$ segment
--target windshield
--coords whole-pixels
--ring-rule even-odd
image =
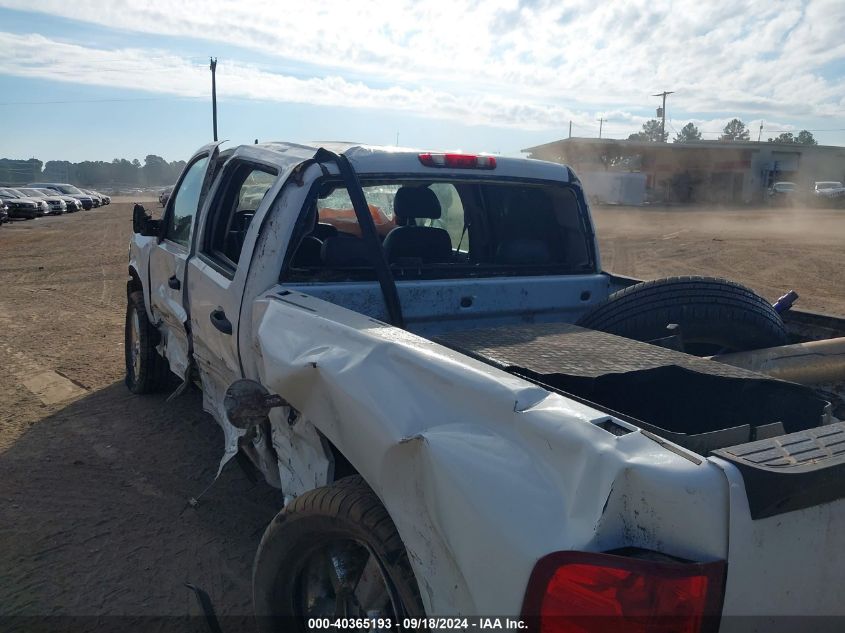
[[[54,188],[64,193],[76,195],[84,195],[82,191],[75,187],[71,185],[56,185]]]
[[[26,196],[45,197],[46,194],[36,189],[30,188],[23,188],[18,190],[19,191]]]
[[[839,182],[834,182],[821,182],[815,184],[818,189],[826,189],[841,188],[842,184]]]
[[[429,278],[584,273],[596,270],[585,211],[571,187],[558,183],[447,180],[439,181],[408,179],[389,181],[363,181],[362,186],[371,217],[386,257],[396,278],[409,277]],[[294,254],[291,272],[293,279],[374,278],[374,271],[349,194],[340,183],[323,184],[306,212],[305,222],[311,230],[303,248],[313,248],[312,256]]]
[[[23,196],[17,192],[11,189],[5,188],[0,189],[0,194],[7,198],[19,198]]]

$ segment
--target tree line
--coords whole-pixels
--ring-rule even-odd
[[[88,161],[76,162],[52,160],[45,163],[35,158],[26,160],[0,159],[0,183],[11,185],[39,181],[65,182],[84,187],[137,187],[164,186],[173,184],[185,166],[185,161],[175,161],[169,162],[157,155],[147,155],[143,164],[137,159],[131,161],[123,158],[116,158],[112,161]]]
[[[636,140],[654,142],[666,142],[669,136],[668,132],[661,132],[661,122],[655,118],[643,123],[642,130],[636,133],[629,135],[628,140]],[[723,132],[718,141],[750,141],[750,133],[746,126],[740,119],[734,118],[723,128]],[[769,137],[767,142],[774,143],[790,143],[806,145],[818,145],[812,133],[807,130],[802,130],[796,135],[790,132],[784,132],[774,138]],[[702,140],[701,131],[690,121],[679,131],[673,139],[673,143],[684,143]]]

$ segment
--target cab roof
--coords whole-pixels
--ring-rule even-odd
[[[283,169],[291,167],[313,158],[320,148],[339,154],[346,154],[358,174],[367,175],[410,174],[428,174],[442,178],[448,175],[471,175],[475,170],[423,166],[419,158],[420,154],[428,152],[436,154],[445,152],[388,146],[375,146],[346,142],[317,142],[306,144],[282,142],[266,142],[250,145],[241,145],[230,150],[233,156],[254,157],[273,163]],[[489,178],[498,177],[572,182],[574,174],[566,165],[532,159],[495,156],[496,168],[477,172],[480,177]],[[450,152],[448,153],[477,154],[473,152]]]

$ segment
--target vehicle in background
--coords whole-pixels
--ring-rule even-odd
[[[94,206],[104,206],[110,203],[110,198],[99,192],[94,190],[83,189],[82,191],[91,196],[94,200],[99,202],[99,205]]]
[[[160,194],[159,197],[159,201],[162,207],[166,206],[173,189],[173,186],[165,188]]]
[[[5,202],[1,197],[0,199],[0,225],[9,221],[8,207]]]
[[[27,191],[31,190],[40,192],[49,195],[55,195],[61,197],[61,199],[65,201],[66,205],[66,212],[70,213],[79,211],[83,209],[82,203],[78,198],[68,195],[59,193],[55,190],[44,188],[26,188],[23,190]]]
[[[93,199],[90,195],[84,193],[78,188],[72,185],[65,183],[50,183],[41,182],[27,184],[26,187],[43,188],[50,189],[63,194],[73,196],[81,201],[83,208],[87,210],[93,208],[94,204]]]
[[[845,201],[845,188],[841,182],[837,181],[818,181],[814,183],[814,194],[818,202],[831,203],[840,203]]]
[[[62,195],[57,193],[48,191],[46,192],[33,188],[16,188],[12,190],[19,193],[23,196],[39,200],[45,203],[48,207],[48,214],[59,215],[63,214],[67,209],[67,204]]]
[[[102,205],[102,201],[99,195],[96,194],[90,190],[84,189],[80,189],[83,193],[91,197],[93,204],[94,208],[98,208]]]
[[[0,188],[0,199],[2,199],[8,209],[8,214],[10,218],[16,218],[33,219],[42,215],[43,213],[40,202],[30,198],[23,197],[6,188]]]
[[[795,183],[786,181],[779,181],[781,182],[776,182],[769,188],[768,193],[771,202],[781,204],[794,201],[797,187]]]

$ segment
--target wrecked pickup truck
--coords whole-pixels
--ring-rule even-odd
[[[188,162],[158,221],[136,205],[130,253],[126,331],[126,383],[135,394],[174,386],[173,376],[202,388],[204,407],[224,429],[225,461],[234,455],[283,492],[284,506],[263,535],[254,564],[254,605],[260,627],[270,631],[285,616],[285,631],[318,628],[340,616],[367,618],[365,629],[437,628],[427,617],[520,616],[535,630],[607,630],[608,618],[626,618],[626,630],[747,630],[750,616],[759,630],[798,629],[786,616],[845,616],[845,425],[841,421],[845,321],[772,306],[739,283],[692,276],[640,283],[603,272],[588,206],[578,177],[565,165],[523,159],[352,146],[267,143],[221,150],[218,143],[204,147]]]

